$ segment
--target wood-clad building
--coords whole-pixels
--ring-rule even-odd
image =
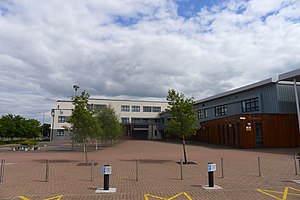
[[[272,78],[268,79],[240,88],[210,97],[196,102],[194,107],[197,112],[198,118],[199,129],[194,139],[201,142],[213,144],[230,146],[238,148],[251,148],[274,147],[293,147],[300,146],[299,119],[299,102],[300,86],[296,83],[300,81],[300,69],[294,71],[279,75],[276,79]]]

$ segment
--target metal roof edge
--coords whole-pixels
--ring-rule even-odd
[[[227,91],[227,92],[222,93],[209,97],[202,99],[198,100],[193,104],[197,104],[201,103],[215,99],[221,98],[226,96],[230,95],[244,91],[259,87],[273,83],[277,83],[276,79],[272,78],[269,78],[267,79],[247,85],[242,87]]]
[[[291,80],[289,79],[293,78],[297,76],[300,76],[300,69],[298,69],[288,72],[278,75],[278,80],[280,81]]]

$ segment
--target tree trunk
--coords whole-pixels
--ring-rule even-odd
[[[88,161],[87,152],[87,143],[85,139],[84,142],[84,149],[85,157],[86,165],[88,165]]]
[[[187,164],[188,163],[186,153],[185,139],[184,136],[182,140],[183,147],[184,159],[184,163]]]
[[[97,151],[98,149],[98,142],[97,141],[98,141],[96,137],[96,149]]]

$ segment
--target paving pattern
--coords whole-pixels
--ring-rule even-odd
[[[84,153],[76,151],[54,151],[50,144],[48,149],[32,152],[17,152],[0,150],[0,159],[6,159],[4,181],[0,185],[0,200],[40,200],[45,199],[52,200],[121,199],[145,200],[162,199],[168,200],[213,199],[247,200],[258,199],[264,199],[268,200],[277,199],[287,200],[300,199],[300,184],[290,180],[300,180],[300,175],[296,175],[294,158],[297,148],[285,148],[242,150],[206,145],[187,145],[188,159],[197,164],[183,165],[183,180],[181,180],[180,165],[176,163],[182,158],[182,148],[181,144],[150,141],[123,141],[113,146],[102,148],[96,151],[94,150],[88,153],[89,161],[93,160],[97,164],[93,168],[82,164],[84,160]],[[110,164],[113,170],[110,176],[110,187],[117,188],[115,193],[95,194],[96,189],[103,187],[103,176],[100,168],[105,164]],[[208,184],[207,165],[209,161],[217,164],[217,170],[214,174],[215,178],[215,184],[223,188],[216,190],[206,190],[202,187]],[[49,182],[46,181],[46,159],[50,159],[49,174]],[[259,176],[258,165],[258,155],[261,162],[261,176]],[[220,164],[222,157],[224,162],[223,179]],[[138,158],[138,178],[136,171]]]

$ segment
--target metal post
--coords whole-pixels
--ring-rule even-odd
[[[4,180],[4,173],[5,159],[2,159],[1,162],[0,176],[0,182],[1,184]]]
[[[294,78],[294,89],[295,95],[296,107],[297,111],[298,123],[299,135],[300,133],[300,114],[299,101],[298,96],[297,85],[296,78]]]
[[[106,190],[109,190],[109,173],[104,173],[104,188],[102,189]],[[104,165],[104,167],[108,167],[111,165]]]
[[[50,161],[48,160],[46,160],[46,173],[45,182],[48,182],[49,180],[49,167]]]
[[[222,178],[224,178],[224,174],[223,165],[223,158],[221,158],[221,168]]]
[[[180,159],[180,163],[181,175],[181,180],[183,180],[183,163],[182,159]]]
[[[138,178],[139,172],[139,159],[136,159],[136,181],[138,181],[138,180],[139,176]]]
[[[260,157],[258,155],[258,163],[259,177],[263,176],[261,174],[261,166]]]
[[[92,159],[91,166],[91,181],[93,181],[93,173],[94,161]]]
[[[297,159],[295,154],[294,158],[295,172],[296,175],[298,175],[297,168],[297,164],[296,159]]]

